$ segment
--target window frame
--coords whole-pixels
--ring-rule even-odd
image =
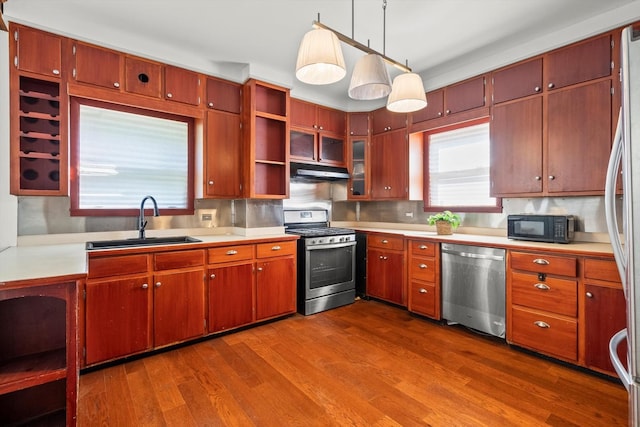
[[[183,208],[161,208],[161,213],[165,215],[193,215],[195,211],[194,206],[194,182],[195,170],[194,166],[195,152],[195,131],[196,123],[193,117],[184,116],[137,107],[122,105],[104,101],[79,97],[70,97],[70,109],[69,114],[70,134],[69,138],[70,144],[70,170],[69,174],[70,186],[70,216],[138,216],[140,208],[102,209],[85,209],[79,207],[79,184],[78,167],[80,142],[79,137],[80,124],[79,115],[81,105],[158,118],[179,121],[187,123],[188,127],[187,156],[187,206]]]
[[[429,157],[430,150],[429,144],[431,135],[473,126],[488,123],[490,128],[490,117],[484,117],[476,119],[452,124],[428,130],[423,133],[424,143],[424,157],[423,169],[424,173],[423,200],[423,212],[440,212],[446,210],[467,213],[503,213],[502,198],[496,196],[496,206],[474,206],[470,205],[464,206],[438,206],[429,204],[430,196],[430,180]],[[491,139],[489,135],[489,143],[491,146]],[[490,156],[490,171],[492,166]]]

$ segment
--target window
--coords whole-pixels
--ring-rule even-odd
[[[489,124],[488,119],[483,119],[463,126],[457,125],[427,133],[426,137],[427,149],[426,149],[428,173],[425,173],[425,194],[424,201],[425,211],[438,211],[446,209],[470,212],[501,212],[501,200],[490,196],[490,147]]]
[[[145,195],[153,195],[160,209],[171,214],[193,214],[193,119],[145,110],[118,106],[102,102],[73,98],[71,104],[71,165],[71,215],[136,215],[141,201]]]

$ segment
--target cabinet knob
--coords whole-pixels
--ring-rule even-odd
[[[149,285],[147,283],[143,283],[145,284],[142,284],[141,288],[144,289],[148,289]]]
[[[438,112],[437,115],[439,117],[443,116],[442,115],[442,112]]]
[[[586,292],[586,297],[591,298],[595,297],[594,296],[591,292]]]
[[[537,85],[534,89],[534,93],[535,91],[536,93],[541,91],[541,88],[538,86]]]
[[[156,282],[155,285],[156,289],[157,288],[161,287],[162,283],[160,282]]]
[[[211,274],[210,277],[210,279],[215,279],[216,277],[216,275],[215,274]]]
[[[544,290],[545,291],[550,290],[550,287],[547,285],[543,283],[538,283],[534,284],[534,287],[540,290]]]
[[[324,129],[323,126],[319,126],[319,130],[323,130]]]
[[[262,267],[258,267],[257,270],[258,271],[260,272],[264,270],[263,269]]]
[[[419,291],[419,293],[424,294],[428,293],[428,291],[426,289],[422,288],[420,288]]]
[[[549,175],[549,179],[552,180],[556,179],[555,178],[555,176],[553,175]]]
[[[384,239],[382,240],[381,241],[382,244],[387,244],[388,242],[388,240]]]
[[[350,131],[350,135],[354,135],[354,132],[352,131]]]
[[[539,265],[548,265],[551,263],[548,260],[539,258],[537,258],[532,261],[532,262]]]
[[[548,323],[541,321],[534,321],[533,323],[540,328],[546,329],[544,328],[550,328],[550,325]]]
[[[168,98],[172,98],[173,94],[172,96],[172,93],[167,93],[166,97]]]
[[[206,105],[210,108],[213,108],[214,107],[214,103],[213,102],[210,102]]]
[[[387,256],[383,256],[383,260],[387,260],[389,258]]]
[[[449,114],[451,114],[451,110],[447,109],[446,112],[447,116]]]
[[[541,179],[541,176],[535,176],[535,180],[538,181],[542,180]]]
[[[113,85],[115,88],[119,88],[120,87],[120,83],[118,82],[114,82]]]
[[[425,264],[420,264],[419,267],[421,269],[426,269],[427,267],[427,265]]]
[[[52,72],[52,74],[56,75],[60,75],[60,70],[56,69],[53,69]]]
[[[548,86],[549,89],[551,89],[555,87],[555,84],[553,83],[549,83]]]
[[[213,179],[212,181],[211,179],[209,182],[208,180],[208,185],[213,185],[214,183]]]

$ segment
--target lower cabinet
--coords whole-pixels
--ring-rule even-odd
[[[209,332],[218,332],[249,324],[253,321],[254,304],[253,289],[254,264],[252,260],[239,264],[225,265],[209,269],[209,313],[208,318]]]
[[[289,313],[296,312],[296,275],[295,242],[284,244],[266,244],[257,246],[258,257],[256,265],[256,320],[261,320]]]
[[[414,240],[410,240],[408,244],[409,257],[408,276],[409,280],[408,307],[409,311],[439,320],[441,316],[440,260],[439,244],[430,241]]]
[[[367,296],[377,298],[403,306],[407,307],[406,274],[406,268],[404,250],[404,238],[392,235],[378,234],[369,234],[367,241],[367,287],[366,292]]]

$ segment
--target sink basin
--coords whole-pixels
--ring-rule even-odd
[[[136,238],[116,240],[109,240],[86,242],[86,248],[88,250],[118,248],[141,246],[160,245],[165,245],[201,242],[201,240],[188,236],[174,236],[170,237],[149,237],[142,239]]]

